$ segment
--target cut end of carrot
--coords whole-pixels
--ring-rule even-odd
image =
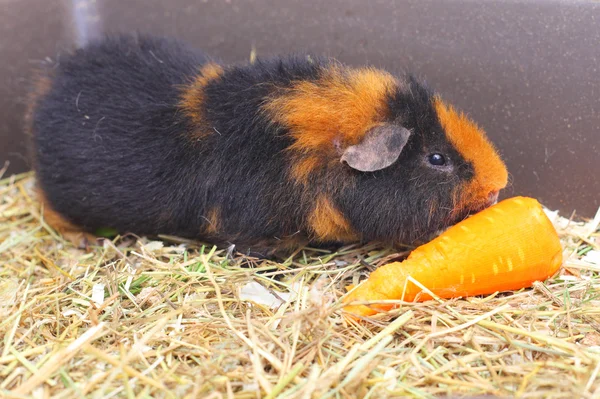
[[[424,286],[440,299],[489,294],[499,291],[509,291],[529,287],[536,281],[543,281],[555,274],[563,263],[562,248],[556,231],[537,200],[525,197],[514,197],[503,201],[453,226],[434,240],[415,249],[404,262],[396,262],[382,266],[372,273],[368,279],[360,284],[344,298],[344,303],[399,299],[407,301],[431,299],[431,295],[420,295]],[[350,314],[366,316],[391,309],[391,304],[347,305],[344,310]],[[350,286],[348,291],[355,287]]]

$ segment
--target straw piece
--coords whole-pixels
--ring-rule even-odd
[[[47,380],[56,370],[73,358],[84,345],[98,338],[104,328],[104,323],[99,324],[99,325],[92,327],[65,348],[56,353],[39,369],[27,380],[15,389],[15,394],[26,394],[30,392],[40,384]]]

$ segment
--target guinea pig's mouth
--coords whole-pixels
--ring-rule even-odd
[[[465,219],[470,216],[480,212],[485,209],[496,204],[498,202],[499,192],[497,191],[491,191],[485,199],[473,202],[470,203],[461,210],[457,212],[454,216],[453,225]]]
[[[497,197],[484,202],[472,205],[468,207],[457,213],[454,219],[452,224],[455,224],[471,216],[484,210],[497,203]]]
[[[428,241],[437,236],[441,234],[446,230],[473,215],[481,211],[490,205],[484,204],[478,206],[474,206],[453,212],[446,220],[439,229],[434,232],[431,236],[427,238],[424,242]]]

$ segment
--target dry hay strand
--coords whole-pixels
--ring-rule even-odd
[[[592,221],[575,223],[550,212],[565,247],[565,264],[559,275],[531,289],[472,298],[421,303],[400,303],[394,311],[358,322],[345,318],[340,305],[345,286],[365,276],[370,269],[399,256],[389,249],[372,246],[342,248],[336,253],[303,248],[287,259],[276,261],[228,255],[227,251],[183,240],[160,242],[121,236],[92,246],[87,252],[72,247],[43,222],[38,201],[32,196],[33,176],[27,173],[0,180],[0,337],[0,396],[9,398],[44,397],[281,398],[430,397],[477,395],[530,398],[591,398],[600,396],[600,328],[598,295],[600,262],[600,214]]]

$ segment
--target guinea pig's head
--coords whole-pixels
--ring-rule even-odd
[[[290,177],[307,186],[315,205],[307,223],[319,240],[350,241],[358,239],[410,244],[428,239],[435,233],[496,202],[499,191],[507,185],[507,170],[499,155],[482,130],[465,115],[457,111],[413,77],[396,78],[385,72],[371,68],[349,69],[336,65],[324,67],[319,81],[302,81],[269,104],[279,122],[287,126],[294,140],[290,148],[293,155]]]

